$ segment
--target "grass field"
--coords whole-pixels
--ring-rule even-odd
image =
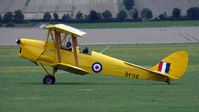
[[[189,52],[190,61],[188,70],[183,78],[168,85],[166,83],[133,79],[98,75],[77,76],[63,71],[59,71],[56,78],[56,84],[51,86],[46,86],[42,84],[43,72],[35,65],[25,60],[18,58],[17,53],[17,47],[0,47],[0,112],[24,112],[22,111],[31,112],[103,112],[152,112],[198,112],[199,110],[199,68],[199,44],[171,44],[155,45],[149,44],[151,45],[114,45],[105,52],[105,54],[140,65],[147,67],[151,67],[164,57],[178,50],[185,50]],[[100,45],[96,46],[88,46],[93,50],[99,51],[105,47],[105,45]]]
[[[199,20],[191,20],[187,21],[183,20],[185,21],[161,21],[145,22],[118,22],[102,23],[63,23],[69,25],[70,25],[77,28],[86,28],[90,29],[91,27],[91,29],[96,28],[134,28],[151,27],[180,27],[184,26],[182,27],[191,26],[199,26]],[[26,24],[16,24],[16,27],[34,27],[34,26],[38,27],[38,23],[36,22],[30,22]]]
[[[80,24],[76,23],[65,23],[67,24],[77,28],[135,28],[152,27],[180,27],[184,26],[182,27],[191,26],[199,26],[199,20],[191,20],[193,21],[189,20],[191,21],[161,21],[145,22],[121,22],[105,23],[78,23]]]
[[[77,28],[92,28],[90,29],[95,28],[134,28],[151,27],[173,27],[190,26],[199,26],[199,20],[194,20],[196,21],[162,21],[156,22],[158,21],[150,22],[121,22],[105,23],[80,23],[68,24],[70,25]]]

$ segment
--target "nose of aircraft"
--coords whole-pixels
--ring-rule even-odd
[[[16,42],[18,45],[20,44],[21,40],[19,39],[17,39]]]

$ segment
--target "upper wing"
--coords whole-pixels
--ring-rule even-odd
[[[70,64],[59,63],[59,64],[54,65],[52,66],[58,69],[64,70],[72,73],[83,75],[87,74],[89,73],[84,70],[78,67],[70,65]]]
[[[57,29],[62,32],[67,32],[72,34],[78,37],[81,37],[86,34],[86,33],[80,30],[70,26],[62,24],[56,24],[54,25],[49,25],[45,27],[48,29]]]

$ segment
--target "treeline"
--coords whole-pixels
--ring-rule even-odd
[[[174,8],[172,12],[171,16],[168,16],[166,12],[164,12],[157,17],[153,17],[153,13],[149,8],[145,8],[140,11],[142,12],[138,12],[136,8],[133,6],[135,5],[134,0],[123,0],[123,4],[124,8],[123,7],[122,13],[125,13],[125,11],[127,15],[128,14],[124,20],[132,20],[130,21],[134,20],[149,21],[156,21],[173,20],[194,20],[199,19],[199,7],[193,7],[189,8],[186,12],[187,12],[186,15],[182,16],[181,11],[182,10],[178,8]],[[122,14],[124,15],[126,14]],[[126,16],[122,16],[124,17]]]
[[[123,0],[123,6],[124,8],[117,13],[116,17],[113,17],[112,13],[108,10],[104,10],[106,11],[100,13],[95,10],[91,10],[89,14],[87,15],[85,15],[80,11],[77,12],[76,15],[71,15],[68,13],[65,14],[61,16],[57,13],[56,12],[52,14],[53,13],[48,12],[44,13],[43,18],[41,19],[37,19],[25,20],[24,15],[22,12],[23,11],[18,10],[13,13],[12,12],[8,12],[2,16],[1,14],[0,17],[0,25],[1,27],[3,23],[4,25],[5,26],[15,26],[15,24],[18,24],[32,22],[47,22],[54,23],[58,22],[69,23],[82,23],[101,22],[116,22],[133,21],[131,22],[138,21],[155,21],[174,20],[194,20],[199,19],[199,7],[192,7],[188,9],[186,15],[184,16],[182,16],[181,11],[179,8],[174,8],[171,16],[167,16],[167,13],[165,12],[161,14],[157,17],[153,17],[153,13],[150,9],[146,8],[142,9],[139,13],[138,11],[135,7],[134,9],[134,0]]]
[[[24,18],[24,14],[19,10],[15,11],[14,13],[10,12],[8,12],[5,14],[3,15],[5,16],[0,15],[0,26],[4,25],[3,24],[4,22],[5,26],[10,27],[14,26],[16,22],[18,24],[22,23],[26,23],[25,19]]]

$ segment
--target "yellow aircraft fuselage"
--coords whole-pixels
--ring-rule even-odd
[[[77,46],[77,38],[81,37],[86,34],[86,33],[78,29],[62,24],[56,24],[54,25],[47,25],[48,32],[46,41],[35,40],[29,39],[18,39],[17,42],[19,46],[19,53],[18,53],[20,57],[31,61],[41,66],[41,68],[48,74],[44,77],[43,82],[45,84],[54,84],[55,80],[55,74],[59,69],[67,71],[73,73],[83,75],[91,73],[94,73],[108,75],[126,77],[140,79],[160,81],[166,82],[169,84],[171,80],[176,80],[180,78],[185,72],[187,68],[188,64],[188,53],[184,51],[179,51],[174,53],[162,60],[157,64],[153,67],[149,69],[124,61],[99,53],[93,51],[88,54],[85,49],[82,53]],[[53,69],[51,73],[47,70],[43,64],[51,66]],[[69,40],[73,40],[71,45]]]
[[[93,51],[89,54],[85,54],[81,52],[77,48],[77,52],[79,63],[78,67],[84,70],[88,73],[97,73],[107,75],[117,76],[133,78],[140,79],[151,80],[162,81],[164,82],[168,80],[168,78],[173,78],[166,75],[162,75],[158,72],[153,71],[137,65],[133,64],[102,54]],[[56,53],[57,52],[54,46],[54,42],[46,43],[45,42],[45,41],[34,40],[28,39],[20,39],[19,49],[20,48],[18,55],[21,57],[34,62],[46,64],[52,66],[56,65],[58,63],[58,59]],[[74,52],[73,50],[71,51],[60,48],[61,59],[61,63],[70,65],[75,66]],[[183,58],[186,58],[186,53],[181,53],[183,56]],[[187,60],[189,59],[184,59]],[[187,66],[186,64],[185,67]]]

